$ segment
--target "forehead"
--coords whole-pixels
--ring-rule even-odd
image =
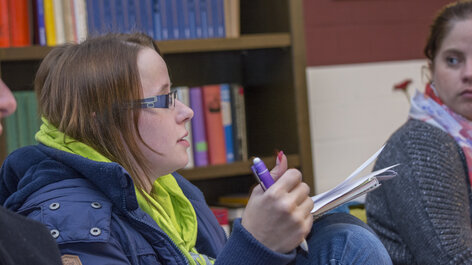
[[[146,96],[153,96],[158,93],[163,89],[168,89],[164,86],[168,86],[170,82],[167,67],[164,61],[160,55],[155,51],[149,48],[145,48],[139,51],[137,61],[141,82],[143,89],[143,94]]]
[[[440,50],[455,49],[463,50],[464,51],[468,51],[468,50],[472,51],[472,18],[468,18],[468,19],[456,21],[452,23],[449,32],[445,36],[442,43]]]

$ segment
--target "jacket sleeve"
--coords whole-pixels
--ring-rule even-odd
[[[295,250],[286,254],[277,253],[269,249],[256,240],[241,224],[240,219],[234,221],[233,230],[229,239],[222,251],[217,257],[215,265],[238,265],[243,264],[250,265],[254,264],[261,265],[271,265],[286,264],[295,259]]]
[[[466,163],[460,148],[456,143],[453,138],[436,128],[425,126],[407,131],[390,140],[376,164],[376,169],[396,163],[402,164],[396,169],[398,176],[382,184],[381,188],[368,195],[366,205],[369,223],[379,235],[396,264],[411,264],[415,261],[419,264],[472,264],[472,234],[469,203],[469,188]]]

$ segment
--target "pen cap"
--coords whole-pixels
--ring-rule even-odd
[[[253,164],[253,169],[258,177],[262,183],[264,189],[268,189],[274,182],[274,181],[269,171],[264,163],[260,158],[257,157],[253,159],[254,166]]]

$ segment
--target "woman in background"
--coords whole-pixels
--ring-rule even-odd
[[[401,163],[396,169],[398,176],[385,182],[381,187],[367,195],[366,206],[368,223],[377,233],[389,252],[394,264],[472,264],[472,231],[471,213],[472,199],[471,190],[472,168],[472,1],[460,1],[446,6],[441,10],[431,26],[431,30],[424,52],[429,62],[431,81],[426,87],[425,93],[417,92],[412,101],[408,121],[392,135],[374,167],[379,168],[396,163]]]
[[[193,117],[193,111],[175,98],[165,63],[152,39],[143,34],[111,34],[90,39],[78,44],[67,44],[55,48],[44,58],[34,82],[43,123],[36,137],[40,144],[19,149],[8,156],[0,173],[0,202],[8,208],[44,223],[56,239],[62,253],[76,264],[243,264],[273,265],[293,263],[305,264],[391,264],[389,256],[377,237],[356,219],[347,215],[328,216],[313,224],[313,218],[310,212],[313,206],[308,187],[302,180],[301,173],[295,169],[287,169],[287,157],[280,152],[276,166],[271,172],[277,181],[264,193],[259,185],[253,191],[242,219],[235,222],[231,236],[228,240],[199,190],[176,172],[188,163],[187,149],[189,145],[185,125]],[[298,256],[295,249],[311,231],[307,239],[310,253]]]

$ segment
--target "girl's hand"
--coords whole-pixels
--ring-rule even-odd
[[[276,166],[271,170],[271,174],[276,181],[271,187],[264,192],[259,184],[253,190],[251,196],[243,214],[242,221],[242,225],[260,242],[272,250],[282,253],[286,253],[297,247],[304,239],[310,231],[313,223],[313,218],[310,212],[313,207],[313,202],[309,196],[309,186],[303,182],[301,172],[295,169],[287,169],[287,159],[285,155],[278,156]]]

